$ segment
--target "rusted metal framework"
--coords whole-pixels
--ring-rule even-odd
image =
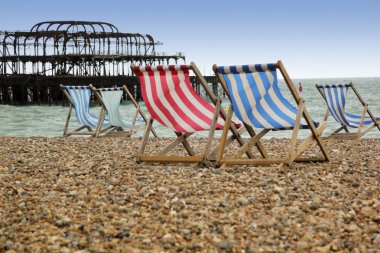
[[[130,68],[130,64],[175,64],[185,62],[185,57],[183,53],[170,54],[158,53],[155,48],[162,43],[154,40],[152,36],[145,34],[119,32],[118,28],[109,23],[103,22],[73,21],[49,21],[35,24],[29,31],[0,31],[0,103],[7,103],[50,102],[58,101],[63,98],[58,89],[58,83],[77,84],[86,84],[90,82],[95,85],[104,87],[128,83],[137,94],[137,79],[133,77]]]

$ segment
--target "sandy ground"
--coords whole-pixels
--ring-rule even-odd
[[[380,139],[365,139],[357,142],[330,140],[325,142],[332,158],[331,163],[299,163],[281,168],[268,167],[238,166],[220,169],[212,167],[193,168],[186,166],[136,166],[135,157],[141,139],[112,138],[28,138],[0,137],[0,252],[256,252],[380,252]],[[271,139],[264,142],[272,153],[283,153],[288,140]],[[150,142],[150,152],[162,145],[166,140]]]

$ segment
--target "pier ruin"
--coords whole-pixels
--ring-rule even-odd
[[[0,103],[18,105],[22,104],[37,103],[51,104],[63,101],[64,97],[59,88],[59,84],[76,85],[87,85],[91,83],[98,87],[107,87],[127,85],[137,99],[140,99],[139,84],[137,78],[132,75],[130,67],[132,63],[136,65],[143,64],[147,65],[162,64],[185,64],[185,55],[180,52],[169,54],[156,51],[156,47],[162,44],[150,35],[137,33],[124,33],[112,24],[104,22],[72,21],[48,21],[35,24],[29,31],[0,31]],[[207,77],[213,85],[215,90],[217,82],[215,77]],[[197,80],[192,79],[193,84],[198,87]]]

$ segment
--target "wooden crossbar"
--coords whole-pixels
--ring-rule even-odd
[[[155,163],[153,162],[164,163],[191,163],[202,162],[204,158],[203,156],[180,156],[182,157],[176,156],[140,156],[139,159],[140,162],[150,162]]]
[[[296,159],[292,162],[324,162],[326,161],[325,157],[300,157]]]
[[[285,158],[240,158],[231,158],[229,159],[222,159],[220,162],[220,164],[232,165],[265,165],[276,164],[285,163],[287,159]]]
[[[327,138],[342,139],[356,139],[361,136],[359,135],[361,134],[359,134],[355,132],[356,133],[338,133],[332,134]]]

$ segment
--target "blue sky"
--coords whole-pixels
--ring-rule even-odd
[[[35,23],[54,20],[69,20],[102,21],[112,23],[122,32],[134,32],[151,34],[156,40],[163,42],[157,51],[172,53],[185,52],[187,62],[194,61],[204,74],[210,74],[212,64],[224,65],[274,62],[281,59],[292,78],[354,77],[380,77],[380,0],[320,0],[316,1],[298,0],[276,0],[266,1],[248,0],[220,1],[214,0],[168,1],[144,0],[140,1],[118,0],[101,1],[97,0],[34,1],[26,0],[17,0],[1,2],[0,30],[29,30]]]

